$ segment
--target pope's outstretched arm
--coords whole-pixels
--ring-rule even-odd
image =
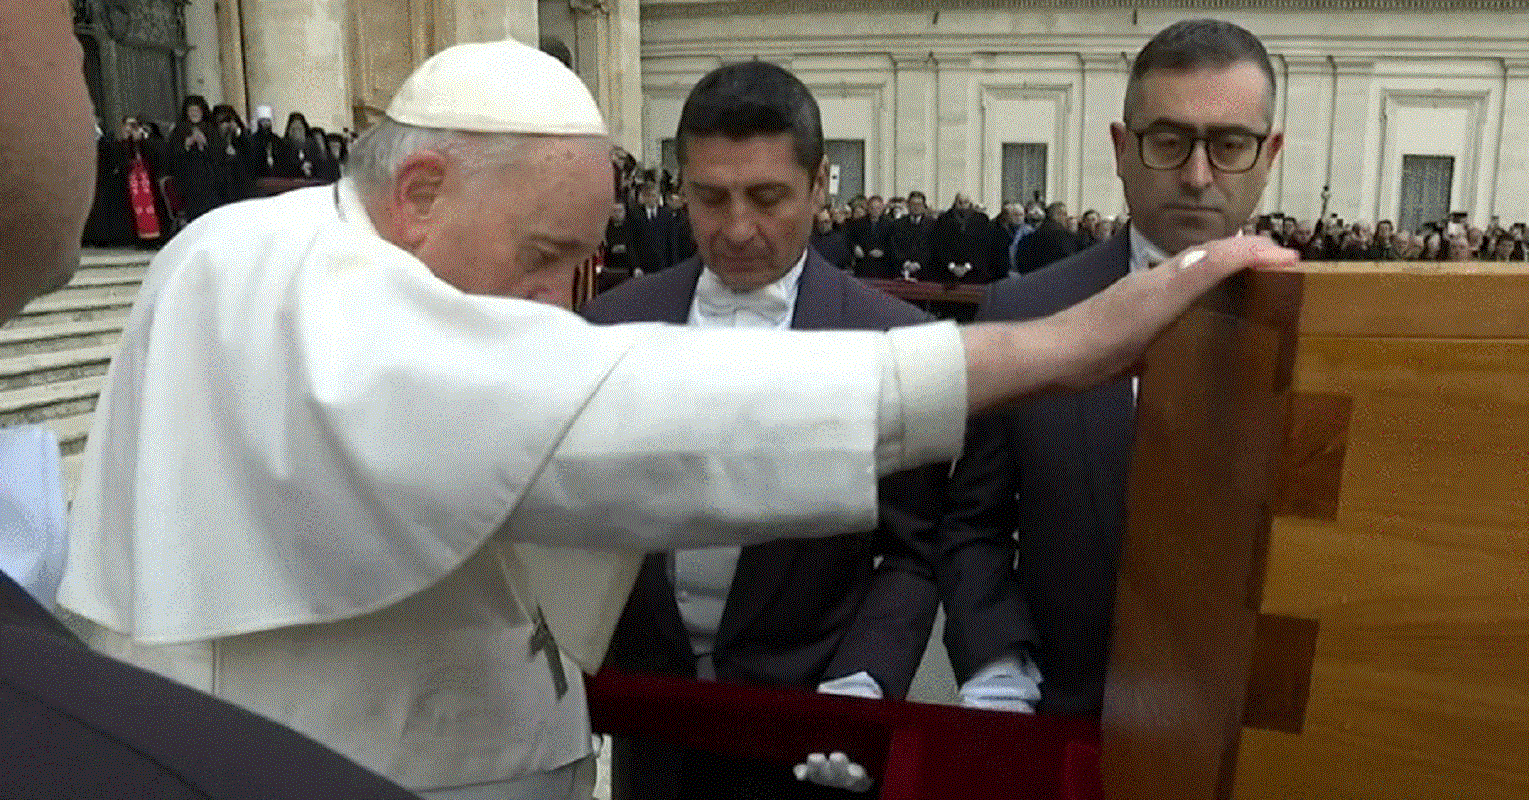
[[[1084,303],[1043,320],[955,327],[946,323],[873,333],[714,332],[663,328],[631,348],[591,394],[510,519],[509,538],[558,544],[652,549],[816,535],[874,525],[874,476],[956,457],[967,416],[1039,391],[1085,388],[1128,370],[1159,331],[1216,282],[1244,266],[1289,260],[1289,254],[1266,240],[1250,238],[1211,243],[1194,256],[1122,280]]]

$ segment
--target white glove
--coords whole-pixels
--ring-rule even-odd
[[[862,766],[852,761],[842,752],[835,752],[826,756],[822,753],[811,753],[805,762],[795,765],[793,773],[797,779],[854,792],[866,792],[872,787],[872,781],[867,772]],[[865,670],[853,674],[821,683],[818,688],[821,693],[881,700],[884,694],[874,678]]]
[[[1039,685],[1043,678],[1026,653],[1010,653],[995,659],[974,674],[959,690],[962,705],[968,707],[1029,713],[1033,713],[1035,701],[1040,697]]]
[[[826,757],[820,753],[810,754],[806,763],[795,765],[793,772],[797,779],[854,792],[866,792],[873,786],[871,779],[864,768],[853,762],[842,752],[835,752]]]

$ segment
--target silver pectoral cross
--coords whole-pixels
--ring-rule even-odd
[[[559,650],[550,630],[545,621],[542,610],[538,605],[535,618],[536,627],[529,641],[528,648],[528,658],[534,658],[540,650],[545,652],[552,681],[559,701],[563,698],[567,691],[568,685]]]

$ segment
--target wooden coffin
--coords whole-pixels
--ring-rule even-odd
[[[1107,798],[1160,800],[1409,798],[1529,799],[1529,270],[1522,264],[1350,264],[1306,264],[1234,278],[1152,346],[1141,377],[1127,539],[1121,559],[1111,671],[1103,722],[1102,772]]]

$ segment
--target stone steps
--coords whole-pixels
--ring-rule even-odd
[[[72,287],[117,285],[129,284],[135,286],[141,283],[147,268],[147,264],[123,264],[80,268],[67,286]]]
[[[64,456],[62,470],[66,489],[71,498],[83,463],[83,451],[107,369],[153,253],[133,251],[88,251],[82,255],[81,264],[69,284],[34,300],[0,330],[0,425],[39,424],[49,427],[58,436]]]
[[[0,357],[0,390],[16,389],[68,379],[103,373],[115,350],[113,345],[86,346]]]
[[[42,325],[0,328],[0,359],[31,353],[40,353],[66,349],[116,344],[128,315],[124,311],[113,315],[104,315],[85,320],[56,322]]]

